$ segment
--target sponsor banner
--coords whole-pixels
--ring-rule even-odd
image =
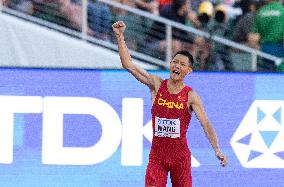
[[[144,179],[152,137],[151,110],[151,101],[149,89],[135,79],[126,71],[96,70],[21,69],[0,69],[0,186],[119,186],[123,187],[144,186]],[[229,164],[225,169],[221,167],[200,125],[194,114],[187,134],[188,144],[192,153],[192,172],[194,186],[283,186],[284,152],[283,142],[284,138],[284,74],[268,74],[208,73],[197,73],[190,74],[186,79],[186,83],[194,89],[200,95],[209,118],[217,133],[220,145],[224,153],[228,156]],[[171,119],[165,123],[164,119],[156,119],[161,121],[159,132],[178,132],[178,119]],[[168,77],[168,72],[160,71],[151,71],[164,79]]]

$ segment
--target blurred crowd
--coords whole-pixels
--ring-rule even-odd
[[[123,4],[152,14],[158,16],[210,33],[211,36],[216,35],[259,50],[277,57],[284,58],[284,6],[282,1],[274,0],[213,0],[209,1],[199,0],[115,0]],[[168,45],[166,38],[166,25],[160,22],[151,20],[133,13],[117,8],[108,5],[96,0],[89,0],[87,7],[88,26],[87,31],[88,35],[92,36],[101,40],[115,42],[111,27],[112,23],[118,20],[122,20],[126,22],[127,28],[125,35],[127,44],[130,49],[144,53],[160,59],[165,59],[166,49]],[[194,68],[197,70],[220,71],[251,71],[252,65],[251,63],[252,59],[251,54],[225,45],[215,41],[211,37],[207,38],[173,27],[172,32],[172,44],[171,46],[172,54],[181,49],[187,49],[192,53],[195,59]],[[81,0],[5,0],[1,3],[8,7],[51,22],[80,31],[82,28],[82,19],[83,13]],[[284,61],[280,66],[276,66],[274,61],[258,58],[258,71],[284,71]]]

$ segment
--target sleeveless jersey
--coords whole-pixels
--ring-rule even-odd
[[[169,93],[167,85],[167,80],[163,80],[161,84],[152,107],[152,118],[153,138],[152,143],[153,145],[170,144],[183,144],[183,145],[187,144],[186,137],[186,133],[191,119],[191,115],[189,111],[187,106],[188,98],[188,94],[191,89],[190,87],[186,86],[177,94],[173,94]]]

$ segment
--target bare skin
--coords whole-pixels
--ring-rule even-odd
[[[260,40],[260,35],[257,33],[249,33],[248,36],[248,45],[251,47],[258,49],[260,48],[259,44]]]
[[[159,77],[155,75],[150,74],[145,70],[138,66],[133,63],[124,40],[124,36],[123,34],[126,28],[126,26],[122,21],[118,21],[112,25],[113,30],[116,36],[118,44],[118,48],[121,61],[123,67],[127,70],[139,81],[144,84],[148,86],[150,90],[153,103],[156,96],[159,88],[163,80]],[[201,100],[198,94],[194,91],[190,91],[188,95],[188,101],[187,106],[190,113],[193,112],[195,113],[202,127],[214,150],[215,154],[220,161],[223,167],[227,165],[227,159],[225,155],[221,151],[219,147],[217,137],[213,127],[209,121]],[[173,94],[178,93],[185,87],[184,80],[185,77],[192,72],[192,68],[190,64],[189,60],[185,55],[177,54],[172,60],[170,64],[170,77],[167,82],[169,92]],[[177,73],[173,72],[179,72]]]

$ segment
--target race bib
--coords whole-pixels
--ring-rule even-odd
[[[180,120],[178,119],[171,119],[155,117],[155,131],[154,136],[161,137],[178,138],[180,137]]]

